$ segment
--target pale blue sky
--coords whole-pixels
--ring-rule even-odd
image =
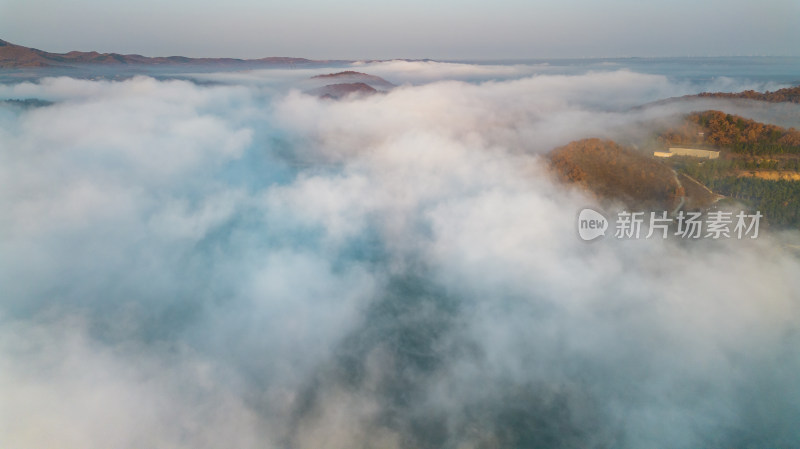
[[[250,57],[295,56],[314,58],[389,58],[486,59],[560,57],[784,55],[800,56],[800,0],[768,0],[758,3],[751,0],[710,0],[661,2],[625,0],[560,0],[440,1],[433,3],[417,0],[382,2],[359,0],[298,0],[293,2],[182,0],[168,2],[152,0],[0,0],[0,39],[49,51],[92,50],[163,56],[169,55]]]

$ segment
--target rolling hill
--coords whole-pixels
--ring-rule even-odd
[[[675,174],[669,167],[647,155],[628,147],[622,146],[612,141],[593,138],[575,141],[551,151],[549,155],[551,166],[558,177],[564,181],[580,185],[602,199],[620,201],[630,207],[671,211],[682,204],[686,192]]]

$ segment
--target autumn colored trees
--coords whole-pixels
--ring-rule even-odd
[[[689,114],[680,126],[665,130],[659,134],[659,140],[666,145],[699,145],[727,149],[735,153],[757,155],[780,154],[800,154],[800,132],[793,128],[787,129],[777,126],[763,123],[719,111],[713,110]]]
[[[601,197],[621,200],[631,206],[652,207],[661,210],[672,210],[680,200],[684,192],[671,169],[648,155],[608,140],[595,139],[577,140],[550,152],[551,165],[556,173],[564,180],[580,184]]]

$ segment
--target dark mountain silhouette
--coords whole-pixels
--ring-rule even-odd
[[[344,71],[341,72],[314,76],[310,79],[322,81],[327,83],[334,82],[338,84],[344,84],[361,83],[366,84],[378,90],[388,90],[397,86],[396,85],[382,78],[377,76],[355,71]]]
[[[321,62],[302,58],[280,57],[270,57],[258,59],[216,58],[191,58],[179,56],[159,57],[150,57],[134,54],[127,54],[72,51],[67,53],[53,53],[14,44],[0,40],[0,68],[62,67],[87,64],[106,65],[178,65],[201,64],[228,65],[297,65]]]

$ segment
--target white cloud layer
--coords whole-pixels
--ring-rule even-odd
[[[800,390],[796,374],[800,368],[800,261],[772,234],[753,241],[722,241],[683,245],[673,241],[606,241],[588,246],[575,236],[574,213],[590,201],[584,194],[554,184],[541,164],[541,154],[556,146],[590,135],[623,139],[640,134],[644,120],[667,118],[683,106],[656,106],[630,112],[632,106],[698,90],[660,76],[619,71],[574,75],[550,75],[474,84],[453,80],[403,86],[387,94],[340,102],[320,100],[297,91],[273,94],[248,81],[209,86],[139,77],[114,83],[56,78],[0,87],[3,98],[42,98],[54,105],[24,109],[5,105],[0,118],[0,440],[2,448],[245,447],[794,447],[800,440]],[[371,72],[399,81],[461,77],[463,68],[410,68],[409,63],[393,63]]]

